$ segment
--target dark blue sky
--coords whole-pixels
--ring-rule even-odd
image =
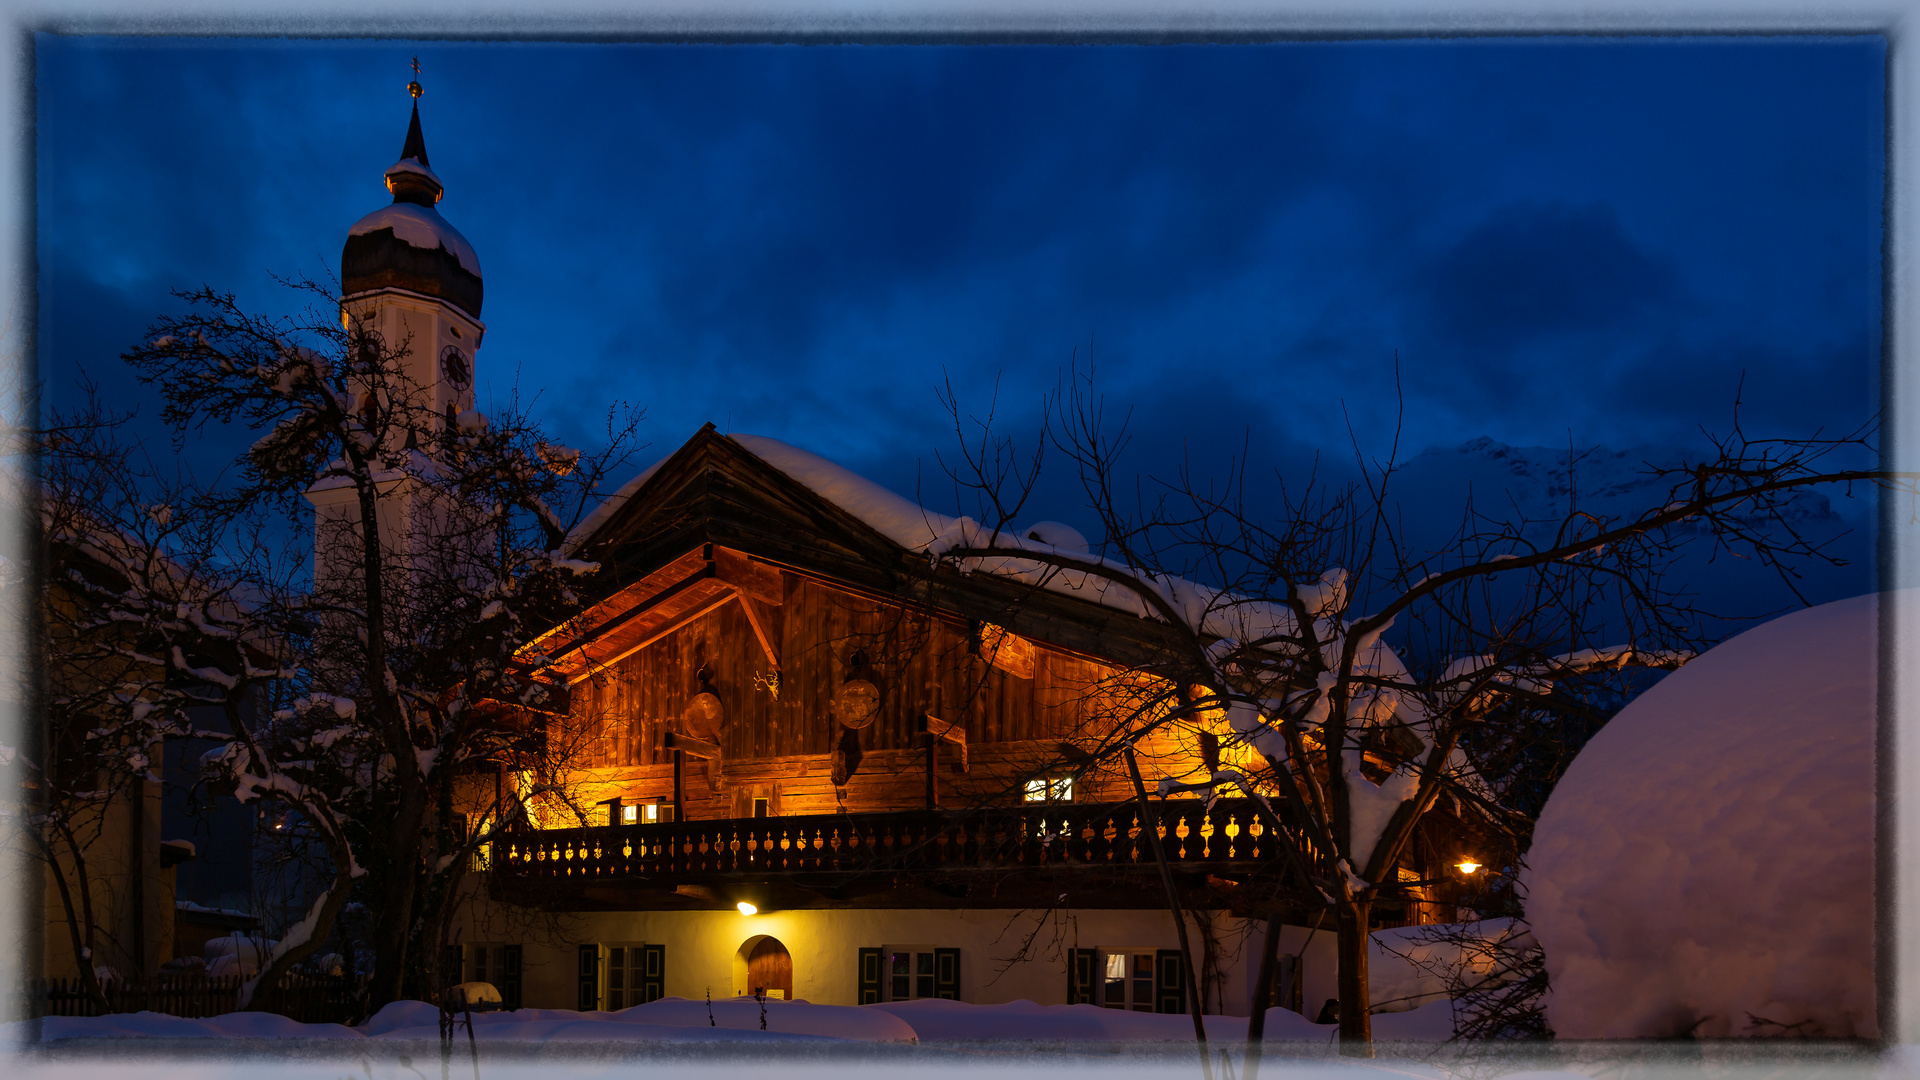
[[[1254,460],[1299,470],[1315,451],[1349,457],[1348,423],[1370,452],[1385,453],[1395,416],[1394,354],[1405,398],[1405,452],[1487,436],[1515,445],[1698,445],[1698,426],[1725,428],[1743,371],[1748,429],[1776,433],[1854,426],[1877,408],[1885,47],[1881,39],[1408,42],[1158,47],[832,47],[183,41],[39,37],[36,56],[41,364],[55,402],[78,364],[134,402],[118,355],[179,288],[213,283],[266,310],[296,301],[267,275],[335,272],[347,226],[390,200],[380,181],[405,135],[409,56],[421,57],[426,143],[448,192],[439,209],[478,249],[487,282],[482,392],[520,391],[563,439],[586,445],[610,398],[646,406],[652,459],[708,421],[804,445],[910,494],[954,439],[935,390],[949,374],[967,405],[984,410],[998,377],[1001,418],[1021,429],[1066,365],[1092,354],[1115,408],[1133,408],[1137,465],[1165,469],[1184,444],[1207,463],[1248,443]],[[1061,482],[1045,515],[1078,520]]]

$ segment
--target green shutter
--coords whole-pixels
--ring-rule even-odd
[[[664,996],[664,944],[649,944],[640,947],[642,963],[637,985],[640,991],[639,998],[641,1003],[657,1000]]]
[[[1095,1004],[1094,987],[1099,968],[1097,949],[1070,949],[1068,953],[1068,971],[1067,1004]]]
[[[582,1011],[593,1011],[599,1008],[598,978],[599,958],[599,946],[595,944],[583,944],[578,946],[578,997],[577,1010]]]
[[[960,978],[960,950],[956,948],[935,948],[935,997],[950,1000],[959,1000]]]
[[[503,1008],[510,1010],[521,1008],[522,974],[522,946],[516,944],[503,946],[501,970],[496,974],[496,987],[501,994]]]
[[[882,973],[882,950],[878,948],[859,948],[858,955],[857,1003],[863,1005],[881,1002]]]
[[[1155,956],[1155,1013],[1178,1014],[1186,1011],[1184,980],[1184,966],[1181,953],[1177,950],[1157,950]]]

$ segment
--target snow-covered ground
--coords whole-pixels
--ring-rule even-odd
[[[528,1009],[474,1014],[475,1041],[533,1046],[559,1042],[616,1043],[810,1042],[912,1045],[946,1043],[1022,1045],[1065,1043],[1132,1044],[1192,1042],[1191,1017],[1112,1010],[1089,1005],[1042,1006],[1026,1000],[989,1006],[931,999],[869,1006],[839,1006],[773,1000],[766,1002],[764,1031],[761,1004],[748,997],[706,1001],[669,998],[615,1012]],[[50,1017],[41,1022],[40,1039],[47,1043],[75,1040],[259,1040],[438,1041],[438,1008],[421,1002],[395,1002],[358,1027],[300,1023],[268,1013],[239,1013],[204,1019],[185,1019],[154,1013],[119,1014],[93,1018]],[[1381,1041],[1443,1041],[1451,1035],[1451,1006],[1444,1000],[1410,1011],[1375,1016],[1375,1035]],[[1285,1009],[1269,1010],[1265,1039],[1278,1043],[1327,1043],[1335,1027],[1316,1025]],[[1246,1040],[1247,1017],[1206,1016],[1209,1041],[1239,1044]],[[15,1044],[31,1037],[31,1021],[0,1027],[0,1036]]]

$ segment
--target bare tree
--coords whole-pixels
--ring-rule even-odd
[[[263,434],[214,484],[160,483],[155,471],[119,467],[122,519],[206,594],[188,597],[158,568],[96,592],[93,619],[136,629],[141,654],[192,702],[224,707],[231,730],[203,763],[213,781],[240,801],[273,803],[328,853],[329,874],[241,991],[242,1006],[320,946],[351,895],[371,909],[375,961],[366,1005],[374,1009],[432,977],[432,958],[420,964],[476,840],[451,830],[450,791],[464,766],[511,753],[528,736],[530,710],[564,710],[564,694],[523,647],[579,609],[573,583],[598,568],[560,554],[567,530],[631,451],[638,412],[610,410],[606,446],[592,455],[554,445],[512,406],[496,415],[436,413],[404,373],[410,342],[386,342],[353,320],[342,326],[338,303],[322,286],[298,283],[321,301],[299,318],[257,317],[211,289],[185,294],[187,313],[164,318],[124,357],[161,396],[164,419],[180,434],[207,425],[242,424]],[[60,499],[83,500],[109,459],[69,457],[77,467],[50,485]],[[327,488],[348,492],[348,512],[316,521],[306,493]],[[106,727],[122,732],[153,714],[146,696],[121,701]],[[296,546],[318,528],[321,556],[311,570],[279,549]],[[130,511],[142,505],[163,508],[147,515],[148,529]]]
[[[1125,671],[1134,693],[1112,696],[1079,768],[1092,769],[1168,729],[1216,739],[1228,759],[1200,778],[1164,778],[1160,793],[1235,787],[1270,807],[1284,827],[1312,902],[1332,912],[1338,931],[1340,1034],[1347,1053],[1372,1053],[1366,946],[1375,904],[1440,882],[1404,879],[1398,871],[1429,819],[1439,813],[1514,851],[1528,824],[1473,762],[1467,747],[1525,740],[1568,703],[1637,672],[1676,668],[1709,644],[1716,614],[1699,608],[1674,565],[1696,547],[1738,556],[1795,586],[1798,565],[1837,557],[1795,524],[1791,502],[1808,487],[1850,485],[1912,493],[1911,479],[1845,460],[1875,461],[1872,425],[1839,438],[1749,439],[1736,423],[1692,461],[1646,466],[1660,497],[1628,514],[1604,513],[1569,492],[1564,510],[1545,518],[1488,513],[1469,503],[1446,542],[1422,549],[1405,532],[1396,512],[1397,446],[1377,461],[1355,449],[1357,480],[1337,487],[1311,481],[1265,505],[1249,504],[1242,459],[1202,472],[1183,462],[1171,479],[1127,483],[1119,467],[1127,426],[1107,423],[1104,403],[1078,375],[1050,406],[1046,444],[1073,464],[1106,535],[1098,551],[1066,550],[1010,528],[1037,476],[1040,454],[1013,466],[1014,448],[987,419],[964,423],[950,397],[963,453],[949,472],[981,517],[961,518],[928,545],[938,565],[960,573],[993,573],[1137,613],[1168,628],[1163,648]]]

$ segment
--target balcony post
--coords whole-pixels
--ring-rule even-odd
[[[676,823],[686,822],[684,794],[684,752],[676,747],[672,752],[673,803]]]
[[[926,806],[928,810],[937,809],[937,768],[939,737],[930,731],[926,736]]]

